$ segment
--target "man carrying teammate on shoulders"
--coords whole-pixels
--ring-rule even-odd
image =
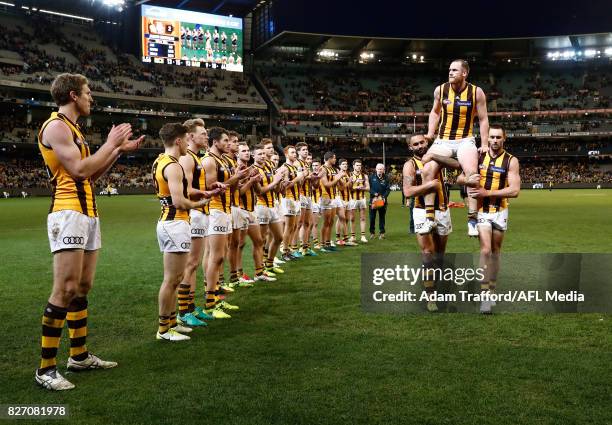
[[[502,244],[507,227],[508,215],[508,198],[517,198],[520,192],[520,169],[518,159],[506,151],[504,147],[506,136],[504,129],[498,125],[492,125],[489,130],[488,151],[480,154],[478,165],[479,171],[478,187],[474,188],[468,188],[468,196],[477,201],[478,213],[478,226],[480,245],[480,268],[486,267],[487,272],[481,283],[481,293],[490,294],[495,293]],[[459,168],[459,163],[452,159],[442,157],[434,154],[431,159],[446,167]],[[489,314],[495,302],[485,299],[481,304],[481,313]],[[465,184],[469,181],[464,173],[457,178],[457,184]]]
[[[70,340],[70,357],[67,364],[67,369],[77,371],[112,368],[118,366],[116,362],[102,360],[88,351],[86,346],[88,294],[92,287],[101,242],[99,218],[95,198],[94,181],[109,170],[122,153],[137,149],[144,136],[130,141],[132,133],[130,124],[121,124],[112,128],[105,143],[92,155],[78,124],[79,117],[90,115],[93,100],[87,79],[84,75],[64,73],[56,76],[51,86],[51,95],[59,108],[42,126],[38,134],[38,146],[48,172],[52,189],[52,200],[47,222],[50,247],[53,254],[53,287],[42,317],[41,359],[40,366],[35,373],[35,382],[44,388],[57,391],[71,389],[75,387],[57,371],[56,358],[64,325],[67,320]]]
[[[188,149],[186,140],[187,127],[179,123],[168,123],[163,126],[159,133],[165,148],[164,153],[159,155],[151,168],[156,190],[156,194],[161,204],[161,213],[157,226],[157,236],[160,249],[163,253],[164,277],[159,293],[159,326],[156,338],[160,340],[175,341],[189,340],[190,338],[183,334],[191,332],[191,328],[177,324],[176,313],[176,299],[177,289],[183,277],[191,244],[191,235],[189,210],[193,208],[201,208],[208,203],[209,199],[215,192],[200,191],[191,193],[192,197],[200,199],[197,203],[189,199],[187,179],[184,171],[177,158],[187,154]],[[185,285],[186,299],[189,295],[189,285]]]
[[[440,168],[439,164],[431,160],[433,154],[448,158],[457,159],[467,179],[466,185],[475,188],[478,184],[478,151],[486,153],[488,149],[488,134],[489,128],[486,99],[485,95],[482,89],[466,81],[469,71],[469,65],[465,60],[457,59],[450,64],[448,82],[440,85],[434,90],[434,103],[429,116],[428,132],[425,137],[428,141],[432,141],[437,128],[438,136],[423,159],[424,166],[423,173],[424,183],[428,183],[434,180]],[[425,196],[426,221],[417,233],[424,234],[431,232],[435,226],[435,214],[434,203],[435,193],[430,193]],[[477,223],[477,204],[475,199],[468,199],[468,236],[478,236]],[[482,148],[477,149],[473,132],[473,128],[476,115],[478,116]]]
[[[494,125],[489,128],[489,151],[481,154],[479,160],[480,179],[478,188],[468,188],[468,196],[478,202],[478,228],[480,244],[480,268],[486,266],[486,271],[485,277],[481,283],[481,292],[491,294],[495,293],[497,277],[499,270],[501,249],[508,221],[508,198],[517,198],[520,192],[520,185],[519,160],[505,150],[504,145],[507,136],[502,126]],[[495,302],[485,299],[481,304],[481,313],[490,314]],[[461,175],[458,181],[465,182],[465,175]]]
[[[448,236],[452,231],[451,217],[448,205],[448,197],[444,185],[444,179],[440,169],[436,178],[426,183],[423,182],[422,171],[424,167],[422,160],[423,155],[427,152],[428,146],[427,141],[423,135],[415,135],[410,138],[409,146],[414,156],[403,165],[403,193],[407,200],[414,196],[415,204],[412,212],[417,234],[417,242],[421,251],[425,275],[424,282],[425,291],[430,297],[435,293],[433,275],[435,266],[441,266],[446,247]],[[435,196],[434,203],[436,225],[432,232],[425,234],[419,234],[418,231],[426,220],[425,203],[425,195],[433,192]],[[427,303],[428,311],[433,312],[438,310],[435,300],[430,298]]]

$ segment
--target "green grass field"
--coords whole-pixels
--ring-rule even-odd
[[[612,322],[609,314],[528,314],[483,316],[462,314],[414,315],[368,315],[360,309],[360,254],[364,252],[416,252],[415,237],[408,234],[408,216],[395,193],[389,206],[387,239],[332,254],[290,263],[280,281],[238,291],[230,300],[241,307],[232,320],[212,322],[207,330],[195,330],[191,341],[174,345],[156,341],[157,295],[163,268],[154,232],[159,206],[152,196],[100,197],[103,243],[94,289],[90,296],[88,347],[97,355],[120,362],[116,370],[66,375],[78,388],[55,394],[35,387],[33,375],[39,359],[40,320],[51,286],[51,260],[46,233],[47,198],[0,200],[1,291],[0,320],[3,325],[0,377],[0,404],[68,404],[71,423],[96,424],[227,424],[314,423],[491,424],[611,424]],[[510,226],[504,246],[507,252],[612,252],[612,190],[562,190],[554,191],[525,191],[510,206]],[[477,242],[467,238],[463,210],[453,210],[454,233],[450,238],[448,252],[477,252]],[[64,340],[57,361],[64,372],[68,348]],[[250,251],[245,254],[247,272],[251,273]]]

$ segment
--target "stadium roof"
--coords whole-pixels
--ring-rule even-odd
[[[136,7],[145,4],[155,5],[164,7],[186,9],[200,12],[243,17],[254,9],[260,0],[125,0],[125,6],[121,8],[117,7],[110,7],[105,5],[103,0],[83,0],[79,1],[69,0],[24,0],[19,3],[25,6],[47,9],[64,13],[74,14],[79,16],[83,15],[93,18],[107,18],[109,14],[121,14],[124,8]]]
[[[612,46],[612,33],[607,33],[555,36],[551,37],[476,39],[423,39],[379,38],[303,33],[286,31],[279,34],[258,48],[258,55],[265,57],[269,54],[278,53],[279,48],[296,48],[313,53],[324,50],[336,52],[341,56],[355,56],[364,51],[375,53],[379,57],[396,57],[401,58],[415,54],[422,55],[429,59],[435,58],[464,57],[503,58],[519,58],[544,55],[549,51],[557,49],[579,49]]]
[[[251,11],[257,4],[260,0],[128,0],[132,3],[138,5],[145,3],[164,7],[186,9],[200,12],[227,15],[231,14],[239,17],[243,17]]]

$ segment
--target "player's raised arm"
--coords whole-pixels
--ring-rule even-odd
[[[430,142],[434,139],[436,131],[440,118],[441,105],[440,100],[440,85],[434,91],[434,100],[432,108],[429,115],[428,124],[428,131],[426,137]]]
[[[488,151],[488,146],[489,124],[488,118],[486,96],[482,89],[479,86],[476,91],[476,99],[477,113],[479,121],[479,125],[481,141],[481,148],[479,149],[482,153]]]

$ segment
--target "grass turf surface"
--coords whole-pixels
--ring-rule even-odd
[[[103,239],[95,285],[90,297],[88,347],[99,356],[120,362],[116,370],[66,375],[78,388],[55,394],[35,387],[33,374],[39,358],[40,318],[51,287],[51,261],[46,234],[47,198],[1,200],[0,205],[0,243],[3,252],[0,267],[0,319],[5,328],[0,353],[0,404],[68,404],[71,423],[98,424],[121,423],[286,423],[545,424],[610,423],[611,400],[612,326],[609,315],[587,314],[481,316],[458,314],[392,316],[362,313],[359,305],[360,253],[365,252],[416,252],[415,236],[408,235],[408,210],[401,207],[398,194],[393,194],[387,217],[387,239],[288,264],[280,281],[240,290],[229,299],[241,307],[232,320],[212,322],[207,330],[196,329],[190,342],[173,344],[156,341],[157,297],[163,267],[154,232],[159,206],[152,196],[99,198]],[[504,247],[507,252],[612,252],[610,213],[612,190],[560,190],[556,191],[525,191],[510,206],[510,224]],[[448,252],[477,252],[477,242],[466,237],[465,210],[453,210],[454,233],[450,237]],[[66,328],[57,361],[63,374],[68,350]],[[247,244],[246,272],[253,272]],[[198,302],[204,296],[198,286]]]

